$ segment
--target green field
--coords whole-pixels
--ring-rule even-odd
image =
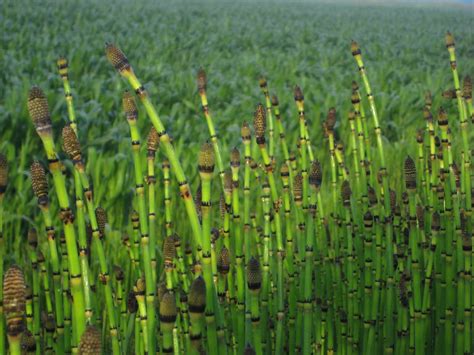
[[[129,213],[140,206],[135,195],[135,177],[130,132],[121,103],[123,92],[130,87],[108,62],[104,50],[106,42],[113,42],[124,52],[155,106],[170,136],[194,195],[201,181],[197,165],[200,146],[210,138],[196,84],[197,71],[203,67],[207,74],[207,98],[217,132],[224,166],[229,168],[231,148],[237,147],[241,153],[240,188],[244,185],[244,150],[240,131],[244,120],[253,128],[255,105],[266,102],[258,83],[262,76],[267,78],[270,94],[278,94],[283,125],[290,151],[298,153],[300,122],[294,100],[295,84],[304,91],[304,111],[314,155],[321,163],[323,179],[321,194],[325,214],[317,224],[305,209],[300,213],[314,224],[316,241],[325,228],[346,238],[344,205],[340,199],[334,204],[331,180],[331,156],[323,126],[328,110],[336,107],[335,140],[344,144],[344,161],[354,193],[350,219],[356,241],[355,251],[363,254],[362,239],[370,232],[364,229],[363,218],[367,205],[355,182],[350,128],[347,117],[351,109],[352,80],[359,81],[370,133],[373,184],[380,164],[369,107],[357,65],[351,53],[351,40],[356,40],[360,46],[378,111],[390,187],[395,190],[402,213],[400,228],[394,232],[393,247],[399,245],[404,229],[410,227],[413,203],[422,206],[427,223],[417,227],[419,242],[428,243],[420,233],[430,234],[432,214],[438,208],[442,217],[444,233],[452,233],[456,272],[470,269],[461,250],[461,210],[467,213],[467,230],[472,241],[472,216],[464,205],[473,173],[471,164],[462,174],[462,185],[454,194],[454,218],[441,196],[433,208],[429,201],[429,189],[419,188],[413,201],[402,203],[404,160],[410,154],[417,162],[419,183],[426,168],[425,181],[438,181],[428,171],[429,149],[419,165],[415,131],[427,128],[423,115],[426,91],[433,93],[432,114],[436,121],[439,105],[448,112],[453,161],[461,168],[463,150],[457,100],[443,99],[443,92],[454,87],[445,40],[446,31],[453,32],[456,42],[456,57],[460,77],[474,74],[473,8],[468,5],[410,5],[329,4],[317,2],[184,2],[124,1],[104,2],[87,0],[72,2],[42,1],[2,1],[0,44],[0,152],[6,156],[9,166],[8,181],[0,221],[4,237],[2,250],[5,271],[13,262],[23,267],[28,284],[32,283],[31,252],[26,242],[29,229],[35,226],[48,266],[50,261],[43,219],[31,189],[30,166],[35,159],[47,164],[46,157],[29,115],[27,104],[29,90],[34,85],[40,86],[48,98],[57,150],[66,167],[65,172],[70,202],[74,205],[74,167],[62,149],[60,133],[69,120],[62,80],[55,64],[61,55],[69,60],[69,75],[83,156],[95,195],[93,202],[107,210],[108,223],[105,247],[108,267],[118,264],[129,271],[129,257],[121,242],[123,232],[133,234]],[[439,315],[432,312],[424,325],[425,347],[421,353],[474,350],[474,346],[468,335],[472,329],[472,315],[459,336],[455,329],[448,337],[445,327],[439,328]],[[161,164],[166,155],[160,146],[156,159],[157,192],[156,196],[159,267],[155,271],[162,272],[161,245],[168,232],[165,228],[163,178]],[[178,186],[172,173],[171,210],[176,232],[187,242],[194,240],[184,205],[180,202]],[[271,228],[274,236],[276,225],[265,223],[259,180],[254,180],[252,171],[251,205],[259,226]],[[143,106],[139,106],[138,130],[142,138],[142,165],[137,174],[146,175],[146,140],[151,124]],[[211,227],[224,228],[218,210],[221,188],[216,167],[210,197],[213,204]],[[229,330],[227,344],[237,352],[244,350],[242,342],[232,343],[231,334],[240,339],[235,329],[240,327],[232,307],[224,306]],[[98,281],[94,320],[108,340],[107,322],[98,320],[105,298]],[[284,161],[280,140],[275,132],[275,155],[278,195],[283,196],[280,168]],[[472,287],[472,279],[455,276],[453,286],[458,307],[465,290]],[[50,179],[51,214],[57,231],[61,231],[58,202]],[[341,342],[341,320],[334,319],[334,348],[338,354],[350,353]],[[387,348],[387,339],[377,332],[374,346],[363,353],[379,353]],[[261,164],[260,175],[266,175],[257,144],[252,142],[252,157]],[[316,291],[313,304],[316,318],[321,306],[314,300],[329,297],[327,290]],[[362,314],[360,318],[355,320],[362,338],[352,353],[363,351]],[[474,126],[469,122],[466,137],[467,147],[473,148]],[[126,274],[125,296],[136,281],[135,275]],[[344,179],[342,165],[337,166],[337,192]],[[99,261],[91,258],[91,277],[97,276]],[[411,349],[411,343],[397,343],[396,352]],[[245,326],[245,341],[253,344],[250,327]],[[438,255],[433,268],[443,268],[445,259]],[[358,278],[359,300],[363,302],[363,279]],[[359,261],[354,272],[363,277],[364,262]],[[343,248],[341,257],[351,266],[351,255]],[[377,190],[381,212],[383,203],[382,183]],[[439,333],[443,341],[436,343],[429,335]],[[394,270],[394,282],[400,282],[402,273]],[[244,194],[240,191],[241,214],[243,219]],[[295,233],[298,219],[296,214],[291,217]],[[471,294],[467,296],[466,309],[473,305]],[[311,345],[314,352],[319,344],[314,336]],[[270,212],[285,216],[282,210],[274,212],[273,198]],[[104,341],[106,354],[111,352],[109,341]],[[394,337],[399,326],[394,320],[392,332]],[[270,278],[277,288],[276,272]],[[380,232],[385,237],[384,223],[380,223]],[[239,227],[243,232],[243,221],[234,221]],[[440,297],[432,291],[433,304]],[[193,259],[200,258],[200,254],[193,250]],[[424,262],[426,269],[429,258],[426,251]],[[270,298],[277,302],[276,290]],[[348,286],[350,277],[340,283]],[[187,270],[189,281],[195,277]]]
[[[125,51],[156,105],[178,149],[197,147],[208,138],[195,83],[196,72],[201,66],[208,72],[208,95],[224,152],[240,142],[239,129],[244,120],[251,121],[255,104],[262,101],[257,78],[266,75],[272,92],[280,97],[285,125],[292,132],[298,125],[292,97],[294,84],[304,89],[311,136],[314,142],[322,141],[321,124],[329,108],[335,105],[343,118],[350,107],[351,82],[359,77],[350,52],[350,40],[357,40],[362,46],[376,97],[384,136],[391,144],[386,147],[388,154],[405,152],[406,146],[422,123],[423,95],[428,90],[432,91],[436,105],[442,102],[441,92],[453,87],[443,37],[448,29],[456,35],[459,66],[465,74],[474,72],[473,54],[472,13],[461,8],[333,5],[304,3],[176,3],[171,6],[167,3],[118,1],[113,5],[95,1],[61,4],[45,1],[23,6],[7,3],[2,16],[6,30],[2,33],[0,110],[1,148],[12,158],[36,156],[38,141],[32,131],[25,104],[28,90],[33,84],[41,86],[47,93],[57,133],[68,118],[60,80],[56,68],[57,57],[64,56],[70,60],[70,77],[81,134],[87,147],[95,148],[103,160],[120,164],[124,159],[129,163],[127,125],[121,110],[121,95],[127,84],[111,70],[104,55],[104,42],[114,41]],[[198,149],[186,149],[183,163],[190,176],[197,178],[194,165]],[[104,186],[109,180],[105,171],[97,168],[95,181]],[[17,171],[28,170],[29,160],[21,161]],[[148,131],[149,123],[140,118],[143,135]],[[297,138],[295,134],[288,137],[294,144]],[[105,207],[112,201],[104,201]]]

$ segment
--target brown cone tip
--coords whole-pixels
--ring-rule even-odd
[[[241,128],[241,136],[243,141],[249,141],[251,137],[251,131],[249,125],[247,121],[244,121]]]
[[[279,104],[279,100],[277,96],[278,95],[273,94],[275,95],[272,95],[271,100],[271,104],[274,106],[278,106]]]
[[[454,37],[449,30],[446,34],[445,39],[446,47],[451,47],[455,45]]]
[[[176,305],[175,294],[172,292],[167,291],[163,296],[160,302],[159,310],[160,318],[162,322],[174,322],[176,318],[177,314],[177,309]]]
[[[138,309],[138,303],[136,299],[134,291],[130,291],[127,298],[127,308],[129,313],[136,313]]]
[[[408,189],[415,189],[416,187],[416,166],[414,160],[409,156],[405,159],[404,166],[405,182],[407,190]]]
[[[70,125],[66,125],[62,130],[63,144],[63,149],[68,156],[73,160],[79,160],[81,157],[81,149],[79,141],[76,134]]]
[[[463,84],[463,97],[467,100],[472,99],[472,81],[470,76],[466,76],[464,79]]]
[[[199,91],[205,91],[207,87],[207,78],[205,70],[202,68],[201,67],[198,71],[197,76],[197,86]]]
[[[166,237],[163,243],[163,257],[166,263],[167,262],[172,262],[175,257],[176,253],[175,243],[174,238],[173,236],[170,236]]]
[[[68,62],[67,58],[63,57],[59,57],[57,60],[57,65],[58,69],[64,69],[68,67]]]
[[[232,183],[232,173],[229,171],[231,170],[226,170],[224,174],[224,188],[225,192],[230,193],[231,193],[233,188]]]
[[[116,265],[114,265],[113,269],[115,276],[116,280],[119,281],[123,281],[125,277],[125,275],[124,271],[120,266]]]
[[[212,144],[208,143],[204,143],[201,147],[201,149],[199,153],[198,160],[199,170],[202,172],[208,172],[212,173],[214,169],[215,162],[215,158],[214,151]]]
[[[98,227],[101,237],[105,236],[105,228],[108,221],[107,215],[105,209],[104,210],[101,206],[97,207],[95,211],[97,222]]]
[[[341,197],[344,205],[349,205],[351,196],[352,195],[352,191],[349,182],[350,181],[344,180],[341,186]]]
[[[262,88],[266,88],[267,86],[267,81],[265,77],[263,76],[262,75],[259,79],[259,86]]]
[[[36,248],[38,243],[38,239],[37,232],[35,228],[30,228],[27,236],[28,243],[31,247]]]
[[[44,197],[42,196],[47,196],[48,190],[48,184],[45,171],[42,165],[38,161],[34,161],[31,166],[30,170],[32,186],[33,191],[35,195],[38,199]]]
[[[230,266],[230,255],[228,249],[224,246],[223,245],[219,254],[217,261],[217,268],[218,272],[224,275],[225,275],[229,272]]]
[[[428,121],[429,122],[431,122],[433,118],[433,117],[430,110],[426,105],[425,108],[423,110],[423,115],[424,119]]]
[[[33,86],[29,91],[28,102],[28,108],[29,114],[38,132],[51,130],[51,121],[49,108],[47,100],[45,95],[43,91],[37,86]]]
[[[27,329],[23,332],[23,333],[21,337],[20,344],[21,349],[27,354],[34,353],[36,353],[36,341],[32,333]]]
[[[26,305],[26,287],[23,272],[18,265],[13,265],[8,269],[4,275],[3,286],[3,306],[7,327],[7,334],[11,336],[17,336],[24,331],[24,320]]]
[[[106,45],[105,49],[107,58],[117,71],[121,72],[127,70],[131,68],[128,60],[124,53],[116,46],[112,43],[106,43]]]
[[[203,313],[206,305],[206,285],[204,280],[202,276],[198,276],[191,284],[189,293],[188,297],[188,301],[189,311],[196,313]]]
[[[299,173],[294,177],[293,188],[293,193],[295,201],[301,201],[302,199],[303,179],[303,177],[301,173]]]
[[[431,91],[427,91],[425,94],[424,101],[425,99],[425,106],[431,107],[432,103],[432,95]]]
[[[211,243],[214,245],[218,240],[220,236],[220,232],[218,228],[214,227],[211,230]]]
[[[260,264],[257,258],[252,257],[249,261],[247,265],[247,280],[249,289],[255,290],[256,289],[260,289],[262,280],[262,276]]]
[[[452,99],[456,99],[457,96],[456,91],[455,89],[449,89],[444,91],[443,90],[442,97],[449,100]]]
[[[231,166],[236,167],[240,166],[240,152],[237,147],[234,147],[231,152]]]
[[[138,116],[138,111],[135,100],[131,92],[127,90],[127,91],[124,92],[122,100],[123,111],[125,112],[127,119],[132,120],[136,120]]]
[[[359,90],[359,86],[357,82],[356,81],[352,81],[352,91],[355,92]]]
[[[4,193],[8,180],[8,162],[5,155],[4,155],[0,153],[0,194]]]
[[[424,140],[424,136],[425,130],[423,128],[421,128],[417,130],[416,139],[417,143],[421,144],[421,142],[422,144]]]
[[[92,325],[88,325],[81,337],[79,345],[79,354],[84,355],[93,355],[100,354],[102,350],[102,344],[101,333],[99,329]]]
[[[263,105],[259,103],[256,107],[254,115],[254,126],[255,134],[257,138],[262,138],[265,136],[266,126],[266,113],[264,108]]]
[[[356,41],[352,40],[351,43],[351,51],[353,56],[357,55],[361,53],[359,45]]]
[[[147,150],[150,152],[156,152],[158,148],[160,140],[158,133],[155,128],[156,127],[152,126],[149,133],[147,141]]]
[[[258,168],[258,165],[256,161],[251,157],[250,158],[250,166],[252,170],[254,170]]]
[[[358,104],[360,102],[359,95],[357,91],[353,91],[353,93],[351,95],[351,100],[352,104]],[[355,117],[355,112],[354,115]]]
[[[304,96],[301,88],[297,85],[296,85],[294,89],[294,99],[295,101],[300,102],[304,100]]]
[[[326,127],[328,131],[333,131],[336,123],[336,109],[333,107],[331,107],[328,112],[326,120]]]
[[[319,160],[314,160],[313,162],[312,160],[309,176],[309,184],[315,186],[319,188],[321,186],[322,182],[322,168],[320,163]]]

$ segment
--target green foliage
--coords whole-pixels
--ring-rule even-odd
[[[350,50],[352,38],[360,44],[379,115],[390,183],[401,203],[403,173],[402,161],[409,154],[416,158],[415,131],[426,126],[423,117],[424,93],[429,90],[433,95],[433,116],[441,104],[448,111],[454,161],[461,167],[461,140],[456,100],[442,99],[442,92],[453,87],[448,56],[443,38],[447,28],[455,34],[457,61],[461,75],[474,73],[472,24],[473,14],[463,8],[383,6],[263,2],[256,3],[164,2],[119,0],[112,3],[87,0],[82,2],[33,1],[26,6],[20,2],[5,4],[0,18],[6,30],[0,33],[2,48],[0,55],[0,152],[6,155],[10,166],[9,181],[0,222],[5,237],[5,265],[27,260],[26,233],[31,226],[44,230],[30,186],[27,171],[34,158],[46,163],[40,142],[28,117],[26,103],[28,91],[33,84],[40,85],[48,96],[57,148],[61,152],[59,133],[68,120],[62,83],[56,68],[57,57],[63,56],[69,59],[69,75],[77,118],[78,134],[94,193],[94,202],[108,211],[109,229],[104,241],[109,267],[129,258],[121,244],[121,233],[129,233],[134,244],[129,212],[139,207],[134,195],[134,178],[130,136],[121,103],[122,94],[128,85],[110,66],[104,55],[104,42],[113,41],[125,52],[132,66],[149,93],[171,138],[194,193],[199,185],[197,162],[199,148],[209,137],[196,86],[196,72],[202,66],[208,74],[207,96],[225,167],[229,167],[230,147],[242,147],[240,131],[243,121],[251,121],[256,104],[264,101],[257,82],[262,74],[267,78],[270,94],[278,94],[282,121],[290,150],[295,152],[299,137],[298,114],[293,101],[293,89],[296,84],[303,88],[305,112],[311,144],[316,158],[323,163],[323,184],[318,202],[323,201],[328,215],[312,221],[302,209],[300,218],[307,218],[319,237],[326,232],[324,223],[329,221],[328,232],[337,231],[342,239],[353,235],[340,223],[345,218],[358,227],[355,243],[360,253],[363,232],[361,202],[353,198],[351,211],[330,201],[330,155],[322,126],[330,107],[337,107],[336,141],[345,143],[344,161],[353,179],[352,146],[347,114],[351,109],[351,81],[359,81],[371,139],[372,172],[376,174],[379,164],[369,107]],[[189,242],[191,233],[179,195],[176,181],[172,175],[170,190],[174,230]],[[162,242],[165,229],[162,162],[166,155],[159,148],[156,159],[158,245]],[[252,176],[252,213],[256,209],[258,223],[263,225],[259,187]],[[143,107],[139,106],[138,128],[142,137],[146,137],[151,126]],[[69,197],[74,196],[72,164],[65,162]],[[55,225],[59,226],[57,198],[50,191],[51,211]],[[210,193],[213,206],[217,204],[220,192],[216,176]],[[277,168],[284,162],[278,137],[275,133]],[[123,288],[127,294],[137,279],[129,272]],[[427,192],[418,186],[417,198],[427,206]],[[90,264],[96,278],[98,263],[93,250]],[[218,211],[214,206],[211,219],[219,228]],[[47,256],[47,244],[42,233],[39,246]],[[275,196],[280,194],[283,186],[277,177]],[[352,260],[342,248],[342,256],[351,268]],[[283,223],[297,226],[293,214]],[[400,243],[402,231],[395,228],[396,243]],[[339,322],[347,314],[329,314]],[[410,215],[414,212],[415,195],[410,200]],[[342,169],[338,168],[338,186],[342,181]],[[364,188],[352,186],[358,197]],[[142,141],[141,155],[145,157],[146,144]],[[474,135],[472,128],[466,135],[471,142]],[[409,224],[404,210],[401,223]],[[427,170],[429,156],[422,158]],[[146,176],[146,165],[142,163],[142,175]],[[311,282],[311,270],[304,282]],[[396,270],[397,281],[404,280]],[[424,170],[420,169],[417,176],[420,180]],[[273,283],[276,272],[270,271]],[[265,232],[270,235],[270,222]],[[254,303],[252,312],[259,312]],[[262,162],[258,154],[253,157]]]

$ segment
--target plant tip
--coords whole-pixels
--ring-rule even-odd
[[[266,120],[266,113],[264,108],[262,104],[258,103],[256,107],[254,115],[254,126],[255,134],[257,139],[257,143],[262,144],[266,143],[265,142]]]
[[[51,126],[51,121],[49,108],[47,100],[45,95],[43,91],[37,86],[33,86],[29,91],[28,102],[28,108],[29,114],[38,133],[39,134],[51,134],[52,129]]]
[[[200,172],[203,173],[212,173],[214,170],[215,161],[215,157],[214,150],[212,144],[205,142],[201,147],[198,158],[198,167]]]
[[[130,120],[136,120],[138,116],[138,111],[135,100],[133,96],[130,91],[129,92],[128,90],[124,92],[122,100],[123,112],[124,110],[127,119]]]
[[[116,46],[112,43],[106,43],[105,49],[107,58],[117,71],[121,73],[125,71],[127,71],[131,69],[131,67],[127,58],[123,52]]]
[[[302,102],[304,100],[304,96],[301,88],[297,85],[296,85],[294,89],[294,100],[298,102]]]
[[[102,350],[102,344],[101,333],[99,329],[92,325],[88,325],[86,329],[82,335],[79,345],[79,355],[89,355],[100,354]]]
[[[68,156],[74,161],[78,161],[81,160],[81,149],[79,141],[76,134],[70,125],[66,125],[62,131],[63,145],[63,149]]]
[[[197,75],[197,85],[199,92],[203,92],[206,91],[207,85],[207,78],[205,70],[202,67],[198,70]]]

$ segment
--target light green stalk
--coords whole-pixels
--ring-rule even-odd
[[[218,138],[214,125],[211,114],[209,109],[207,96],[206,92],[207,86],[207,81],[206,74],[203,69],[200,69],[198,73],[198,90],[201,102],[203,112],[205,117],[209,132],[212,145],[213,145],[216,163],[221,183],[222,190],[224,190],[224,167],[222,158],[220,153],[220,149],[219,145]]]
[[[201,179],[202,193],[201,209],[202,209],[202,233],[203,238],[202,261],[204,278],[206,285],[206,313],[207,331],[208,349],[211,354],[218,354],[218,346],[216,324],[216,307],[217,303],[215,286],[213,279],[211,261],[211,203],[210,199],[211,193],[211,184],[214,168],[214,156],[213,148],[208,144],[204,144],[200,153],[199,160],[199,171]]]
[[[199,250],[202,248],[202,242],[201,229],[197,212],[187,180],[173,146],[164,126],[158,115],[157,111],[151,102],[145,89],[135,75],[132,68],[124,54],[118,48],[109,43],[106,48],[107,55],[110,62],[129,83],[138,96],[145,108],[148,115],[160,138],[161,144],[174,172],[179,185],[180,195],[183,199],[191,226],[193,231],[194,241]]]
[[[130,129],[130,133],[132,144],[134,167],[134,173],[136,187],[135,190],[138,202],[139,217],[140,225],[140,235],[141,253],[143,260],[143,266],[145,278],[146,293],[146,297],[148,340],[149,351],[155,354],[156,339],[154,335],[156,313],[154,304],[155,294],[154,278],[153,277],[149,243],[150,241],[148,227],[147,211],[145,197],[145,189],[143,184],[144,180],[140,150],[141,145],[140,140],[140,135],[137,126],[137,120],[138,114],[133,97],[127,91],[123,98],[123,103],[124,109]]]
[[[60,218],[63,224],[65,235],[69,267],[70,277],[70,284],[73,300],[74,320],[74,332],[77,337],[76,342],[81,336],[85,329],[85,322],[86,318],[83,288],[82,274],[78,255],[76,233],[74,227],[74,216],[71,210],[65,182],[65,178],[62,172],[62,166],[58,158],[55,147],[51,126],[51,122],[49,114],[49,110],[46,99],[42,91],[39,88],[33,87],[30,92],[28,103],[30,114],[35,125],[39,136],[42,141],[45,152],[49,162],[49,168],[54,180],[55,189],[61,211]]]

